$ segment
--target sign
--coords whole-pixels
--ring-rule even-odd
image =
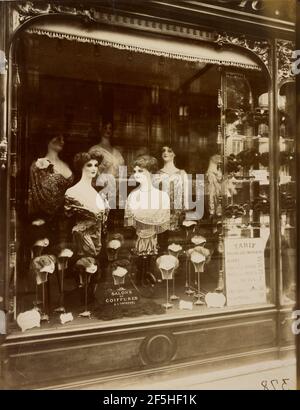
[[[259,181],[261,185],[269,185],[269,172],[266,170],[252,170],[249,174],[255,178],[255,181]]]
[[[226,291],[227,305],[230,306],[246,305],[251,304],[266,303],[265,263],[264,258],[264,254],[267,238],[225,238],[225,261],[226,283]]]
[[[138,294],[135,290],[131,289],[126,289],[123,288],[119,289],[113,289],[107,290],[104,294],[104,302],[106,305],[110,305],[116,307],[123,306],[127,306],[129,307],[137,304],[139,300],[140,299]]]

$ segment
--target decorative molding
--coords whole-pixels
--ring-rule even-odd
[[[131,28],[173,36],[187,38],[209,42],[216,42],[219,46],[228,45],[232,45],[242,47],[256,54],[267,68],[270,69],[270,44],[267,40],[255,39],[250,39],[244,35],[238,36],[225,33],[218,33],[213,30],[204,30],[195,25],[181,24],[175,21],[167,22],[157,17],[153,18],[141,16],[108,12],[95,8],[86,8],[81,4],[74,7],[69,6],[52,2],[44,3],[36,1],[29,1],[25,2],[17,3],[14,6],[18,16],[19,24],[29,20],[33,17],[47,15],[62,15],[78,17],[86,23],[99,23],[114,26]]]
[[[159,19],[139,17],[135,15],[128,16],[130,15],[104,12],[93,8],[85,8],[81,5],[74,7],[72,7],[50,3],[44,3],[44,8],[42,2],[26,2],[24,3],[18,3],[14,6],[19,16],[19,22],[22,23],[29,20],[33,17],[54,14],[78,17],[82,19],[86,22],[107,24],[121,27],[136,28],[150,32],[160,33],[187,38],[214,42],[216,34],[214,30],[202,30],[192,25],[183,25],[176,22],[165,22]]]
[[[294,60],[293,56],[293,52],[295,49],[295,45],[292,41],[282,40],[276,40],[276,53],[278,64],[278,68],[277,73],[278,85],[284,81],[292,81],[295,79],[295,75],[292,72],[292,67]]]
[[[0,164],[2,169],[4,169],[6,168],[7,160],[8,142],[6,136],[4,136],[0,143]]]
[[[46,3],[37,2],[26,1],[28,2],[16,3],[15,8],[19,14],[19,18],[20,24],[31,18],[36,16],[56,13],[57,14],[63,14],[74,15],[82,17],[88,21],[96,21],[93,15],[95,11],[93,8],[87,9],[81,6],[79,7],[72,7],[60,5],[52,3]]]
[[[235,35],[224,32],[223,33],[219,33],[215,41],[220,46],[229,45],[241,47],[253,53],[260,58],[261,61],[270,72],[271,64],[271,46],[270,41],[263,39],[256,39],[247,37],[244,35]]]

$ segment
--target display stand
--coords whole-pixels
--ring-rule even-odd
[[[168,309],[173,307],[173,304],[169,302],[169,280],[173,279],[174,272],[177,267],[178,269],[179,263],[178,259],[175,256],[171,255],[163,255],[158,258],[156,262],[162,276],[162,280],[166,280],[166,303],[161,306],[166,307],[164,308]]]
[[[204,255],[196,251],[193,251],[191,255],[191,261],[193,264],[195,270],[195,274],[197,274],[197,293],[193,296],[197,298],[197,300],[193,303],[196,305],[204,305],[205,303],[201,301],[201,298],[205,296],[201,291],[200,284],[200,272],[203,273],[204,271],[204,266],[206,259]]]
[[[186,273],[185,288],[185,293],[189,296],[193,295],[195,293],[191,288],[191,277],[190,266],[188,254],[189,247],[190,249],[189,242],[190,236],[193,231],[195,227],[196,223],[195,221],[188,221],[186,220],[182,222],[185,229],[186,244],[185,245],[186,264],[185,269]]]
[[[179,255],[182,250],[182,246],[176,244],[172,244],[168,246],[168,250],[169,254],[177,258],[178,260]],[[173,289],[172,291],[172,295],[170,296],[170,300],[175,301],[173,300],[178,300],[179,298],[175,293],[175,277],[176,269],[173,276],[172,285]]]

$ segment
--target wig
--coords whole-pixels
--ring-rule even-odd
[[[147,170],[151,173],[156,173],[158,170],[158,163],[157,159],[151,156],[147,155],[142,155],[137,158],[136,159],[133,164],[133,168],[137,166],[139,167]]]
[[[40,133],[37,147],[35,151],[37,157],[43,157],[47,154],[48,150],[49,143],[55,138],[62,134],[59,131],[49,127],[48,126],[45,130],[41,130]]]
[[[89,162],[91,160],[96,160],[98,163],[99,165],[99,160],[95,155],[85,152],[79,152],[81,153],[77,153],[74,158],[74,169],[78,172],[82,171],[83,168],[85,164]]]

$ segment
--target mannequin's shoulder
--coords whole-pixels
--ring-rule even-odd
[[[70,167],[67,162],[64,161],[60,159],[60,165],[66,169],[70,170]]]
[[[65,195],[66,196],[71,197],[71,198],[75,196],[77,196],[75,195],[79,192],[78,185],[79,184],[76,184],[66,190]]]
[[[62,172],[64,177],[68,179],[69,178],[71,178],[73,174],[68,164],[65,162],[61,160],[60,161],[59,165],[61,168],[61,172]]]
[[[119,160],[124,161],[124,160],[123,156],[121,152],[118,148],[115,147],[114,146],[112,151],[114,156],[118,158]]]
[[[51,168],[51,164],[49,160],[47,158],[43,157],[44,158],[38,158],[34,160],[31,164],[30,169],[33,170],[44,170],[49,169]]]
[[[127,200],[131,200],[136,198],[137,197],[139,192],[140,192],[139,188],[135,188],[134,190],[129,193]]]

